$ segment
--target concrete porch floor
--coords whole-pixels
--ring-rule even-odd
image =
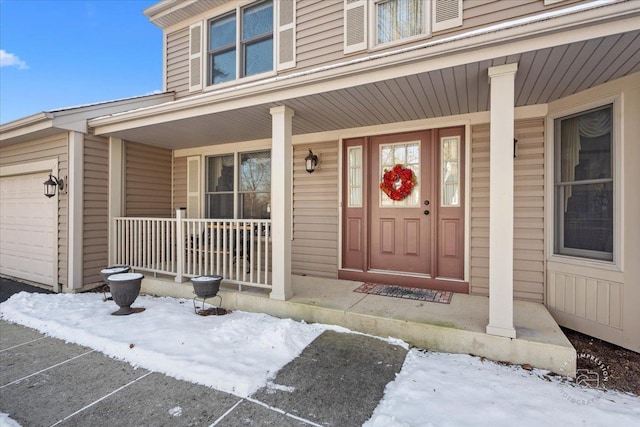
[[[426,302],[352,292],[363,283],[310,277],[293,276],[294,296],[288,301],[270,300],[267,290],[248,288],[238,291],[237,287],[222,285],[220,293],[223,299],[223,307],[227,309],[266,313],[277,317],[342,326],[351,330],[377,336],[399,338],[414,346],[434,351],[482,356],[492,360],[521,364],[527,364],[563,375],[576,376],[576,352],[546,308],[537,302],[514,301],[514,321],[517,335],[515,339],[489,335],[485,332],[489,314],[489,301],[487,297],[461,294],[454,294],[450,304]],[[176,283],[171,279],[145,277],[142,284],[142,292],[151,295],[193,298],[193,289],[190,282]]]

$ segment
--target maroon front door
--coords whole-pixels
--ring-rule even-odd
[[[381,136],[371,138],[370,183],[381,183],[385,171],[392,170],[396,164],[411,170],[415,177],[416,183],[410,194],[402,200],[393,200],[376,185],[369,186],[370,215],[370,258],[369,269],[391,272],[403,272],[427,275],[431,273],[431,220],[430,211],[433,177],[431,131],[425,131],[398,135]],[[397,188],[402,181],[396,181]]]
[[[464,280],[464,127],[458,127],[343,140],[343,219],[342,268],[339,274],[340,278],[468,292],[468,285]],[[384,173],[397,165],[412,170],[415,177],[415,186],[403,200],[393,200],[380,189]]]

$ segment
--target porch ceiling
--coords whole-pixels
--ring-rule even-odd
[[[359,85],[232,110],[176,120],[114,132],[111,136],[172,149],[186,148],[232,142],[271,138],[270,107],[285,105],[294,110],[293,127],[294,135],[478,112],[489,111],[489,92],[488,67],[515,62],[519,64],[515,84],[515,106],[543,104],[640,71],[640,30],[627,32],[492,59]]]

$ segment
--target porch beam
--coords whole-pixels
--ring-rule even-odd
[[[272,145],[271,192],[272,250],[272,291],[269,298],[279,300],[287,300],[293,296],[293,289],[291,275],[291,247],[292,233],[291,229],[292,201],[292,127],[293,110],[285,106],[279,106],[269,109],[272,116]]]
[[[489,322],[486,333],[515,339],[516,335],[513,320],[513,248],[514,202],[513,198],[514,170],[514,90],[515,76],[518,66],[517,62],[489,68],[488,73],[490,81],[490,187],[489,284]]]
[[[108,245],[108,264],[112,265],[116,264],[117,256],[115,223],[114,218],[123,216],[123,195],[124,171],[125,167],[124,163],[125,159],[124,152],[124,143],[122,139],[110,137],[109,142],[108,181],[108,234],[109,238]]]

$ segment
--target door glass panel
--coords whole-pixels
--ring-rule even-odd
[[[354,147],[349,147],[348,152],[348,156],[349,162],[348,166],[349,170],[348,177],[348,207],[362,207],[362,146],[356,146]]]
[[[411,192],[405,199],[397,201],[391,199],[382,191],[379,192],[380,196],[379,203],[381,207],[416,207],[420,206],[420,160],[420,141],[391,144],[381,144],[380,149],[379,184],[383,181],[385,170],[391,170],[394,166],[399,164],[404,168],[409,168],[413,171],[416,182],[415,186]],[[397,189],[401,186],[401,182],[398,178],[394,185]]]
[[[441,207],[460,207],[460,177],[459,170],[460,148],[460,142],[459,137],[453,137],[449,138],[442,138],[441,143]]]

